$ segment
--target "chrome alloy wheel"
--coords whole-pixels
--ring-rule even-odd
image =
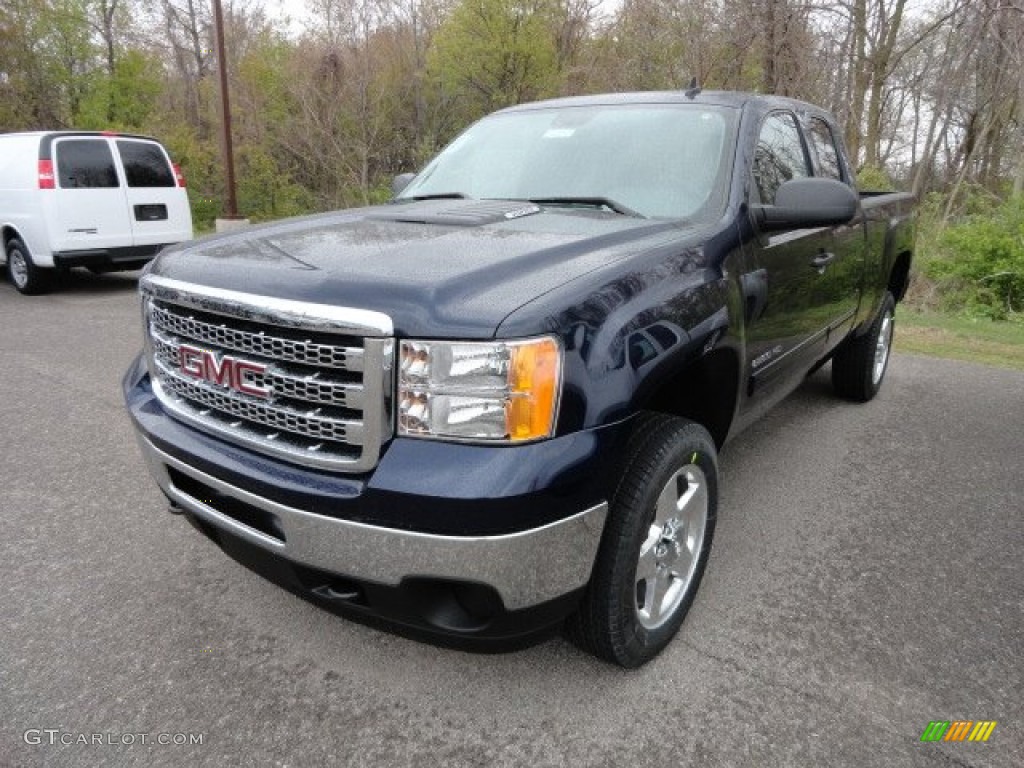
[[[18,288],[23,288],[27,285],[29,278],[28,268],[25,255],[19,248],[15,247],[8,253],[8,267],[13,281]]]
[[[891,312],[886,312],[882,319],[876,343],[874,362],[872,373],[872,383],[877,387],[885,371],[890,352],[893,333],[893,316]]]
[[[654,519],[640,549],[635,578],[636,613],[639,623],[648,630],[656,629],[668,621],[682,602],[696,571],[707,525],[709,503],[707,481],[703,471],[697,465],[691,464],[681,468],[670,478],[657,499]]]

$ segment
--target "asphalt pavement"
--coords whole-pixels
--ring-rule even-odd
[[[142,464],[121,399],[119,380],[142,343],[134,274],[97,276],[73,274],[56,294],[31,299],[0,288],[0,766],[685,766],[1022,766],[1024,754],[1024,373],[897,354],[880,395],[868,405],[846,404],[831,395],[827,367],[723,451],[720,514],[714,549],[701,592],[679,636],[661,657],[638,671],[624,671],[593,659],[558,637],[510,654],[482,655],[435,647],[347,621],[297,598],[233,562],[180,518],[171,516]],[[924,729],[934,720],[997,721],[987,743],[921,742]]]

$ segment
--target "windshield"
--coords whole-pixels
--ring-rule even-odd
[[[640,105],[559,107],[493,115],[476,123],[444,149],[401,193],[398,200],[433,196],[532,200],[561,205],[597,205],[648,217],[667,218],[692,218],[717,210],[723,205],[736,111],[702,105]]]

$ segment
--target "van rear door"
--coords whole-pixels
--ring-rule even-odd
[[[104,136],[58,138],[53,145],[54,162],[56,170],[56,187],[54,191],[51,224],[51,240],[54,252],[118,248],[131,245],[132,233],[124,189],[118,176],[110,143]]]
[[[116,139],[115,143],[124,172],[129,217],[133,235],[133,245],[140,246],[173,243],[191,239],[192,235],[191,217],[185,188],[179,185],[177,175],[164,148],[155,141],[125,137]]]

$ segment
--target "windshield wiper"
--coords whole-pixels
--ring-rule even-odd
[[[580,205],[608,208],[618,214],[640,218],[647,218],[638,212],[612,199],[601,196],[584,196],[578,197],[566,196],[558,197],[531,198],[529,202],[541,205],[551,204]]]

